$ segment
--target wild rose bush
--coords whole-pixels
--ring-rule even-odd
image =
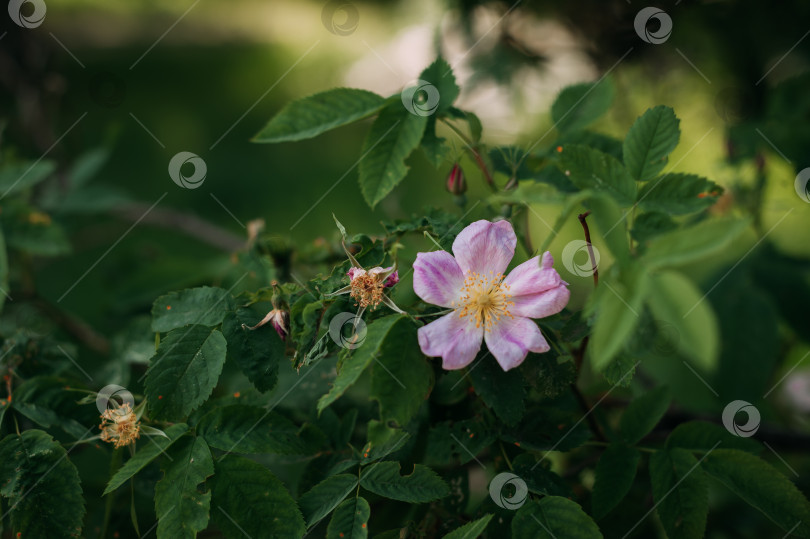
[[[135,507],[154,503],[156,537],[368,537],[534,538],[667,537],[735,536],[751,517],[730,518],[728,508],[739,502],[771,519],[767,534],[810,537],[810,504],[778,462],[779,453],[733,413],[748,406],[749,421],[758,409],[745,401],[728,415],[729,393],[717,380],[739,356],[733,347],[780,325],[785,348],[805,331],[789,311],[757,310],[757,297],[785,297],[754,265],[738,270],[757,283],[759,296],[745,296],[746,282],[731,276],[732,289],[692,281],[681,269],[702,262],[733,244],[753,221],[746,212],[716,209],[725,189],[698,174],[665,172],[668,157],[680,141],[679,119],[665,105],[639,110],[623,141],[588,129],[610,106],[614,91],[609,79],[564,89],[550,110],[557,136],[522,148],[486,148],[477,116],[453,106],[459,92],[450,67],[440,58],[420,75],[421,86],[388,98],[360,90],[337,88],[290,103],[254,139],[261,144],[295,141],[374,116],[359,165],[360,191],[373,208],[407,176],[406,159],[419,149],[442,172],[452,163],[447,185],[459,206],[457,213],[432,208],[410,219],[383,223],[382,231],[349,231],[340,223],[341,213],[363,208],[337,209],[332,239],[307,246],[288,245],[253,224],[247,249],[234,257],[237,273],[275,276],[261,288],[234,293],[241,278],[219,287],[204,286],[171,292],[154,300],[150,328],[140,327],[137,338],[151,356],[145,372],[134,366],[129,386],[91,386],[73,376],[61,343],[20,326],[5,336],[2,353],[6,392],[1,408],[0,485],[6,530],[22,537],[147,535]],[[549,251],[562,224],[577,219],[583,230],[578,262],[554,260]],[[702,383],[721,388],[714,416],[685,414],[685,389]],[[557,204],[562,210],[542,243],[529,236],[527,224],[536,203]],[[570,279],[594,280],[583,308],[570,306]],[[473,204],[465,198],[471,178],[483,181],[492,193]],[[464,141],[464,171],[439,125]],[[730,309],[755,313],[739,325],[724,322]],[[762,384],[779,384],[778,363],[771,360]],[[778,407],[759,402],[768,422],[779,427]],[[790,258],[768,245],[769,256],[787,266]],[[419,252],[415,258],[401,255],[408,247]]]

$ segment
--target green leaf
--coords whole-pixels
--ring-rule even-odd
[[[667,386],[659,386],[642,394],[630,403],[621,418],[620,425],[621,438],[629,445],[634,445],[651,432],[662,418],[668,409],[672,398]]]
[[[102,495],[107,495],[115,490],[140,471],[173,444],[188,431],[188,425],[181,423],[173,425],[164,430],[167,438],[162,436],[150,437],[140,443],[140,448],[113,476],[108,483]]]
[[[557,129],[562,133],[583,129],[597,119],[607,111],[614,98],[615,90],[611,80],[604,78],[592,83],[581,83],[564,88],[557,97],[551,108],[551,116]]]
[[[719,444],[725,449],[736,449],[756,454],[762,450],[762,445],[752,438],[746,438],[733,435],[721,426],[703,421],[690,421],[676,426],[669,435],[666,441],[666,446],[670,448],[680,448],[695,452],[707,452]]]
[[[409,474],[402,477],[399,462],[386,461],[374,464],[365,468],[362,473],[360,483],[362,487],[374,493],[387,498],[412,503],[419,503],[428,502],[442,498],[448,495],[451,490],[441,477],[428,467],[420,464],[414,464],[414,470]]]
[[[351,474],[341,474],[330,477],[319,483],[301,497],[298,502],[305,519],[307,527],[312,527],[336,508],[344,499],[358,484],[358,476]]]
[[[199,437],[186,437],[169,451],[169,455],[173,460],[163,463],[164,476],[155,486],[155,513],[158,517],[157,538],[194,539],[198,533],[208,526],[211,495],[210,491],[200,492],[197,487],[215,472],[212,455],[205,441]]]
[[[246,458],[233,455],[229,455],[215,463],[215,474],[209,481],[212,492],[212,518],[218,528],[228,537],[302,537],[306,532],[304,520],[295,502],[281,481],[263,466]]]
[[[166,332],[188,325],[217,326],[222,322],[226,314],[232,307],[232,299],[229,293],[224,289],[212,287],[199,287],[170,293],[156,299],[152,308],[152,329],[156,332]]]
[[[667,162],[667,156],[678,144],[680,136],[679,120],[671,108],[664,106],[658,106],[648,110],[634,122],[625,139],[623,149],[624,162],[632,177],[639,181],[645,181],[654,177],[663,169]]]
[[[6,240],[8,247],[14,249],[38,256],[57,256],[69,253],[72,248],[66,233],[62,227],[48,216],[28,207],[4,205],[2,216],[3,223],[6,228]]]
[[[722,189],[714,183],[705,178],[692,174],[673,173],[665,175],[659,179],[646,183],[638,194],[638,206],[644,210],[662,212],[671,215],[679,215],[691,213],[705,209],[714,204],[718,195],[722,193]]]
[[[450,65],[443,58],[439,57],[419,75],[419,79],[429,83],[435,87],[439,94],[439,101],[435,113],[442,113],[450,108],[459,94],[460,90],[456,83],[455,78]]]
[[[602,539],[602,535],[594,522],[582,509],[578,504],[566,498],[555,496],[547,496],[539,500],[531,500],[518,510],[511,523],[512,538],[553,539],[561,538],[570,539]]]
[[[392,420],[403,426],[407,424],[427,399],[433,384],[433,370],[419,348],[417,336],[417,327],[406,319],[391,328],[384,343],[379,349],[372,367],[370,398],[377,400],[380,405],[380,417],[384,421]]]
[[[619,353],[614,360],[610,362],[602,373],[606,381],[612,386],[616,386],[626,388],[631,385],[638,364],[637,360],[623,353]]]
[[[642,258],[651,269],[679,266],[698,261],[703,258],[723,250],[745,230],[749,223],[747,219],[726,218],[703,221],[696,225],[675,230],[658,236],[650,241],[647,250]]]
[[[489,408],[493,410],[498,417],[508,425],[515,425],[520,421],[525,412],[525,402],[527,393],[525,385],[525,379],[519,369],[515,369],[505,372],[493,357],[489,356],[478,359],[477,367],[467,370],[468,374],[472,381],[476,394],[480,396]]]
[[[26,162],[3,166],[0,170],[0,199],[4,198],[9,195],[15,194],[35,185],[46,179],[55,171],[56,167],[55,162],[47,160],[40,160],[33,162]]]
[[[297,100],[285,105],[253,139],[254,142],[271,143],[308,139],[330,130],[362,119],[378,112],[385,104],[384,98],[368,91],[358,89],[336,88]]]
[[[215,408],[200,419],[196,430],[211,446],[224,451],[253,454],[262,453],[289,455],[302,455],[308,452],[307,444],[299,435],[299,428],[293,423],[279,414],[260,407],[237,404]]]
[[[260,393],[274,388],[278,380],[278,365],[285,360],[285,345],[270,323],[253,330],[247,329],[259,323],[263,318],[250,309],[240,307],[237,311],[228,313],[222,323],[222,332],[227,342],[227,358],[236,363]]]
[[[474,521],[468,523],[460,527],[445,535],[442,539],[476,539],[481,536],[486,529],[494,514],[486,514],[486,515]]]
[[[182,419],[199,406],[209,397],[219,378],[226,356],[226,340],[218,330],[200,325],[194,325],[186,328],[179,328],[170,332],[161,340],[158,350],[151,360],[146,376],[145,389],[152,418],[172,421]]]
[[[667,214],[656,212],[647,212],[638,214],[633,223],[633,227],[631,231],[631,235],[634,240],[643,245],[653,238],[663,233],[676,229],[678,226],[672,218]]]
[[[364,539],[368,537],[368,528],[367,524],[370,516],[370,507],[367,501],[361,497],[355,497],[345,501],[337,508],[327,528],[326,539]]]
[[[738,495],[750,505],[760,511],[785,530],[790,530],[799,537],[810,537],[810,503],[794,484],[769,464],[763,460],[747,452],[731,449],[716,449],[707,455],[701,465],[705,472],[717,479]]]
[[[651,274],[648,304],[654,316],[659,322],[671,324],[678,335],[677,347],[680,352],[696,361],[698,365],[707,371],[712,371],[716,365],[719,348],[719,331],[716,317],[704,295],[689,280],[679,273],[671,271]]]
[[[562,152],[559,156],[559,166],[574,185],[581,190],[591,189],[596,192],[610,194],[621,206],[630,206],[636,199],[636,184],[618,159],[608,154],[586,146],[573,144],[564,146]]]
[[[390,102],[380,113],[372,125],[364,144],[359,169],[359,180],[362,193],[369,206],[373,208],[401,182],[407,174],[408,168],[405,164],[406,158],[418,147],[427,123],[427,117],[412,114],[399,102]]]
[[[697,459],[689,452],[680,449],[658,450],[650,457],[650,473],[656,509],[669,539],[688,539],[704,536],[708,511],[708,483],[705,472],[699,467]]]
[[[80,480],[76,467],[67,457],[67,451],[47,433],[40,430],[28,430],[20,434],[7,435],[0,443],[0,476],[2,480],[0,495],[9,498],[9,507],[3,516],[10,514],[10,527],[17,537],[80,537],[85,509]]]
[[[382,347],[384,346],[389,334],[397,323],[401,323],[406,318],[398,314],[384,317],[376,320],[368,325],[365,341],[357,348],[343,361],[336,378],[330,391],[318,400],[317,408],[319,413],[342,395],[349,387],[353,385],[376,356],[380,355]]]
[[[605,516],[622,501],[631,488],[636,475],[640,454],[637,449],[619,444],[611,444],[604,452],[600,458],[595,471],[595,479],[591,501],[594,518],[598,520]]]
[[[639,315],[644,301],[649,292],[650,277],[643,266],[636,266],[634,271],[625,275],[621,281],[604,277],[599,281],[601,290],[595,300],[595,307],[598,311],[597,318],[594,326],[589,353],[593,367],[598,372],[603,371],[618,355],[639,322]],[[626,375],[633,376],[629,368]]]
[[[445,143],[445,139],[437,136],[436,131],[436,115],[429,117],[420,145],[421,149],[430,163],[438,170],[448,157],[451,149]]]

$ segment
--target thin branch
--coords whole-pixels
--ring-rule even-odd
[[[590,215],[590,211],[583,214],[579,214],[578,218],[583,228],[585,239],[587,243],[587,247],[592,265],[594,282],[594,286],[598,286],[598,271],[590,236],[589,228],[586,219]]]

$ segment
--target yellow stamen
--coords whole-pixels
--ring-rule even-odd
[[[350,296],[357,301],[357,305],[362,308],[370,307],[375,308],[382,302],[383,298],[384,279],[380,278],[380,274],[372,274],[366,273],[358,276],[351,280],[351,289]]]
[[[135,442],[140,436],[140,423],[128,403],[125,403],[119,407],[105,409],[101,416],[102,422],[99,427],[102,431],[100,437],[102,441],[114,443],[115,448],[123,447]]]
[[[515,303],[510,301],[509,286],[503,283],[504,274],[490,272],[489,276],[468,271],[459,301],[454,305],[459,311],[459,317],[471,316],[475,319],[476,327],[484,326],[485,331],[490,331],[501,318],[505,316],[513,318],[508,309]]]

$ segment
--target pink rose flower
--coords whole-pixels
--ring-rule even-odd
[[[530,319],[543,318],[560,312],[568,302],[570,293],[553,266],[553,258],[549,252],[520,264],[505,278],[504,273],[514,254],[517,240],[511,224],[507,221],[492,222],[480,220],[466,227],[456,238],[452,246],[453,256],[445,251],[419,253],[414,264],[414,292],[427,303],[454,309],[449,313],[418,330],[418,340],[424,355],[442,358],[444,370],[462,369],[474,360],[484,339],[488,348],[503,369],[507,371],[520,365],[529,352],[543,353],[550,349],[538,326]]]

